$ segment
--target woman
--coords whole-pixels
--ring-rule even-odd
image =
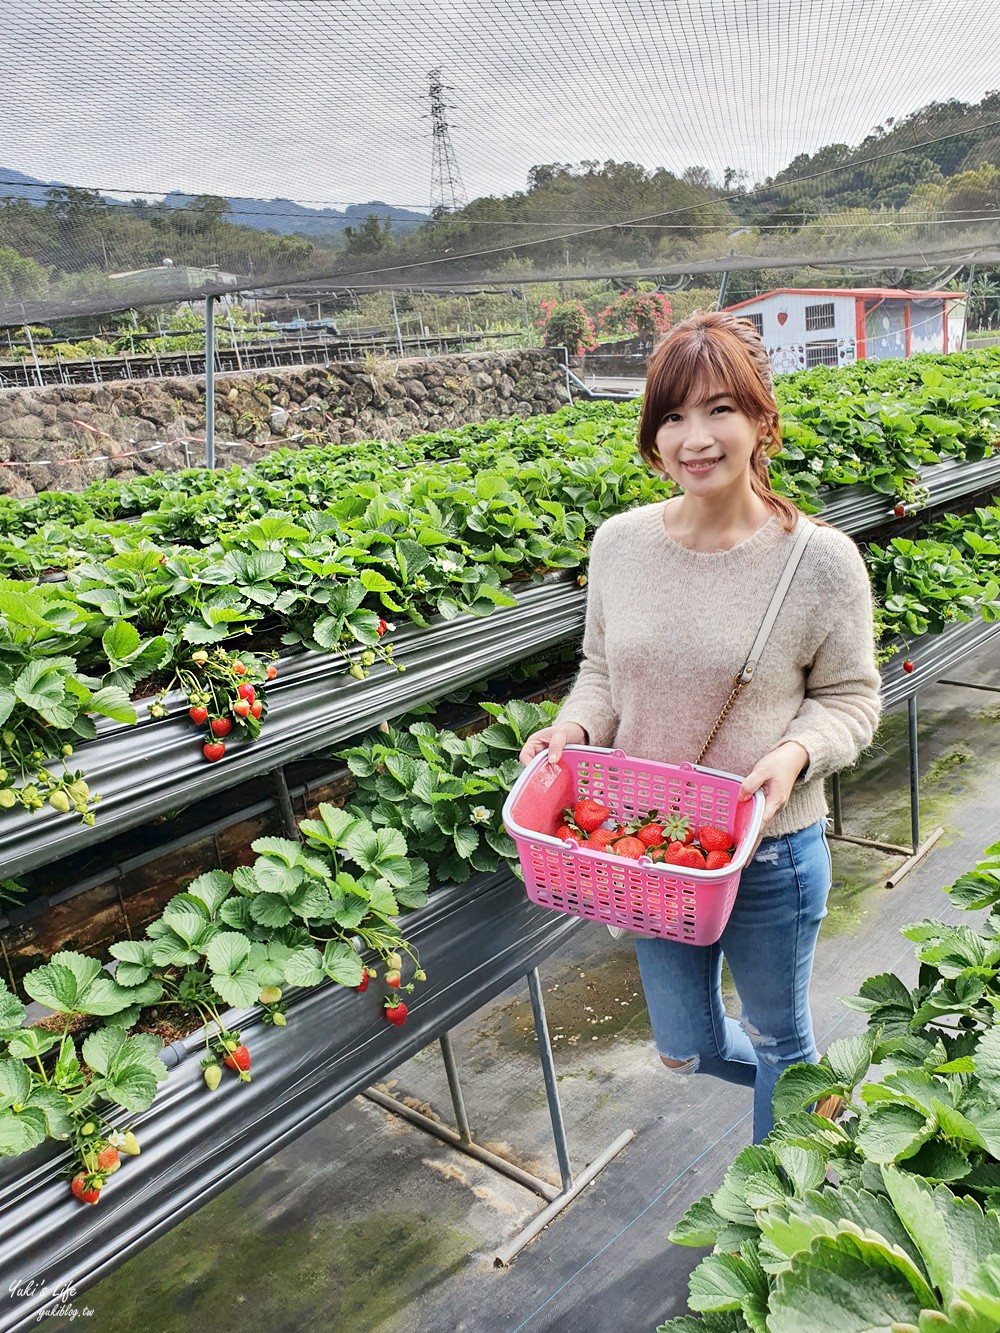
[[[592,543],[582,669],[554,724],[531,737],[520,754],[524,764],[546,747],[554,764],[568,743],[619,747],[628,754],[677,764],[697,758],[759,629],[800,524],[811,521],[769,485],[768,458],[780,449],[780,428],[768,356],[753,326],[722,312],[695,315],[670,331],[651,358],[638,432],[639,452],[655,471],[682,489],[676,497],[619,514],[601,525]],[[734,910],[718,944],[702,948],[659,938],[636,937],[636,950],[653,1032],[662,1061],[671,1070],[708,1073],[754,1087],[754,1142],[771,1131],[773,1090],[784,1067],[817,1058],[807,997],[815,945],[831,881],[823,778],[853,763],[874,735],[880,712],[869,579],[859,552],[849,536],[821,523],[806,547],[754,675],[713,738],[705,765],[745,776],[739,799],[765,795],[763,841],[742,874]],[[722,956],[728,961],[743,1007],[740,1022],[726,1016],[721,995]]]

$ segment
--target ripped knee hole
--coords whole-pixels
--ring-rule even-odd
[[[660,1057],[661,1061],[668,1069],[682,1073],[691,1073],[696,1072],[700,1058],[696,1055],[683,1060],[676,1060],[661,1054]]]

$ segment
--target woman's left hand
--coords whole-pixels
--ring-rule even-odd
[[[764,755],[743,781],[738,796],[739,801],[749,800],[756,791],[761,790],[765,798],[762,826],[762,832],[787,804],[796,780],[809,763],[809,754],[802,745],[794,741],[788,741]]]

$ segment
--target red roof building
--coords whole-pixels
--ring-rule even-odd
[[[919,351],[944,353],[964,347],[966,295],[954,291],[883,288],[819,289],[777,289],[725,308],[754,323],[768,348],[775,374],[822,365],[839,366],[862,360],[877,360],[908,356]]]

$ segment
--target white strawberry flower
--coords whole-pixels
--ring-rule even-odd
[[[488,821],[490,817],[490,813],[486,807],[480,805],[472,809],[470,819],[475,823],[484,823]]]
[[[444,558],[440,563],[441,570],[446,573],[451,573],[458,572],[460,567],[458,563]]]
[[[107,1139],[108,1143],[112,1146],[119,1149],[125,1145],[126,1141],[126,1136],[123,1132],[115,1130],[108,1134]]]

